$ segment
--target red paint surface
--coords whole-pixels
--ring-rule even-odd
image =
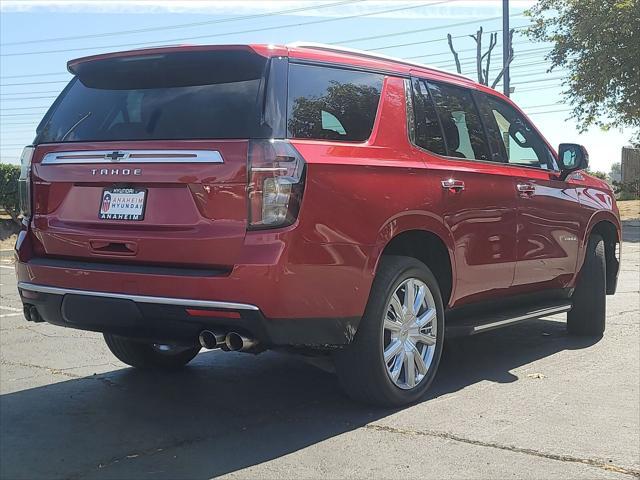
[[[37,148],[33,161],[34,215],[29,234],[19,248],[16,269],[19,280],[46,285],[111,292],[237,302],[257,305],[268,318],[324,318],[362,316],[382,250],[395,236],[410,229],[434,232],[446,245],[454,274],[450,306],[505,294],[572,286],[583,260],[587,236],[597,221],[608,220],[621,229],[614,199],[607,185],[583,173],[561,181],[558,173],[503,164],[441,157],[412,146],[408,140],[403,78],[388,76],[371,138],[363,143],[294,140],[293,144],[307,161],[306,185],[298,221],[290,227],[271,231],[247,231],[247,141],[153,141],[42,145]],[[144,170],[141,176],[125,179],[128,185],[149,189],[145,217],[142,222],[106,222],[96,219],[103,187],[120,180],[92,176],[90,165],[40,165],[44,153],[59,150],[124,150],[137,149],[217,149],[224,159],[224,164],[130,165]],[[282,55],[379,69],[455,83],[503,97],[492,90],[461,77],[391,62],[301,48],[250,46],[261,55]],[[230,273],[216,277],[177,277],[34,266],[27,261],[34,256],[155,265],[217,267]],[[128,242],[137,246],[134,256],[96,252],[91,244]],[[449,178],[465,182],[464,191],[443,190],[440,182]],[[535,185],[534,195],[521,195],[515,188],[520,181]],[[196,47],[173,47],[150,51],[155,52]]]

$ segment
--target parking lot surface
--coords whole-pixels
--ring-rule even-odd
[[[157,479],[229,477],[248,478],[629,478],[640,476],[640,226],[626,226],[618,294],[608,298],[607,330],[601,341],[567,337],[563,314],[452,342],[448,345],[437,377],[426,401],[401,410],[381,410],[353,403],[342,394],[335,377],[286,354],[268,352],[257,356],[217,351],[202,352],[184,371],[171,373],[148,373],[130,369],[112,357],[99,334],[25,322],[21,310],[9,251],[0,256],[0,478],[7,479],[67,478],[118,479],[149,478]]]

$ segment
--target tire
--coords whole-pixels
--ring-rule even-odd
[[[436,278],[424,264],[413,258],[398,256],[383,256],[378,269],[364,314],[353,342],[345,348],[334,353],[336,369],[341,385],[348,395],[355,400],[383,407],[398,407],[418,401],[424,396],[435,376],[442,351],[444,340],[444,310],[441,294]],[[417,292],[415,298],[420,296],[423,286],[427,289],[424,299],[415,315],[397,317],[395,311],[407,312],[405,303],[409,290]],[[385,352],[391,353],[397,349],[401,349],[396,356],[389,357],[388,364],[384,358]],[[420,340],[414,342],[416,334],[432,343],[428,346]],[[432,319],[422,327],[419,322],[424,322],[427,317]],[[419,358],[423,359],[419,369]],[[394,295],[397,301],[392,305]],[[403,326],[397,332],[398,325]],[[390,324],[394,329],[387,329]]]
[[[144,343],[127,338],[105,333],[103,335],[106,343],[111,352],[121,361],[133,367],[144,369],[163,369],[168,370],[182,367],[191,361],[200,351],[200,347],[184,347],[168,346],[171,350],[163,351],[154,344],[150,343]]]
[[[605,330],[606,314],[606,266],[604,241],[600,235],[592,234],[589,239],[584,263],[580,271],[576,288],[572,296],[573,306],[567,315],[567,330],[569,334],[581,336],[602,336]]]

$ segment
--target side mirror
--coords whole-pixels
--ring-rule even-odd
[[[588,168],[589,164],[589,156],[585,147],[579,144],[565,143],[559,144],[558,155],[562,177],[563,180],[571,173],[578,170],[584,170]]]

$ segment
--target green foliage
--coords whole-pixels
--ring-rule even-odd
[[[564,85],[566,99],[573,105],[573,114],[582,130],[592,125],[606,128],[627,126],[640,129],[640,0],[541,0],[527,12],[533,22],[527,33],[531,40],[554,43],[554,47],[547,57],[551,62],[551,70],[559,66],[568,70],[568,78]]]
[[[14,221],[19,222],[18,217],[20,211],[19,206],[18,184],[18,180],[20,173],[20,167],[16,165],[0,163],[0,209],[4,209],[12,218]]]
[[[611,168],[609,174],[609,178],[613,181],[620,181],[621,179],[621,162],[616,162],[611,165]]]
[[[587,173],[600,179],[605,181],[609,182],[609,178],[607,174],[603,172],[599,171],[595,171],[588,169],[587,168]]]
[[[614,181],[613,183],[616,196],[619,200],[629,200],[640,199],[640,180],[634,180],[636,181],[627,182],[623,183]]]

